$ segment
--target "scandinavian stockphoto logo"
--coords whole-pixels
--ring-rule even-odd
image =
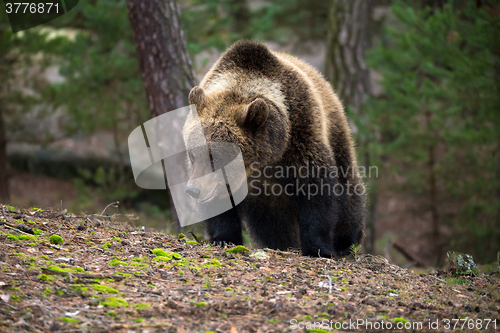
[[[245,168],[241,151],[236,144],[224,142],[212,142],[208,145],[205,138],[195,105],[191,105],[161,115],[146,122],[132,131],[128,139],[130,158],[135,181],[139,187],[147,189],[166,189],[168,184],[181,226],[185,226],[200,222],[223,213],[242,202],[248,194],[248,188]]]
[[[40,0],[36,1],[4,0],[5,7],[4,8],[8,16],[11,27],[14,33],[32,28],[50,21],[65,14],[75,7],[78,4],[79,0]]]

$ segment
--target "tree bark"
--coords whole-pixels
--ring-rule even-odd
[[[188,55],[186,43],[181,25],[179,8],[175,0],[127,0],[127,4],[130,22],[133,33],[135,44],[148,102],[152,117],[158,116],[162,114],[188,105],[188,95],[195,82],[190,59]],[[176,221],[176,228],[179,232],[180,227],[172,198],[170,196],[170,204],[173,216]]]
[[[327,49],[325,69],[325,74],[332,84],[340,98],[346,106],[350,106],[359,115],[363,99],[372,92],[371,91],[369,71],[364,62],[364,53],[371,45],[371,31],[372,25],[371,21],[372,5],[373,0],[333,0],[330,10],[329,19],[329,29],[327,39]]]
[[[325,62],[325,74],[342,101],[345,107],[350,109],[359,119],[363,119],[362,106],[365,98],[371,94],[370,74],[364,60],[365,51],[371,46],[371,42],[373,26],[372,18],[373,0],[333,0],[330,8],[327,41],[327,50]],[[375,227],[376,199],[375,186],[370,186],[366,223],[366,234],[365,247],[368,253],[374,253],[375,233]],[[357,134],[358,140],[358,146],[364,147],[367,143],[367,138],[354,127],[353,132]],[[370,154],[367,152],[360,155],[363,158],[359,163],[369,170],[370,162]]]
[[[152,0],[148,1],[134,0],[127,0],[130,21],[146,92],[151,113],[153,117],[178,108],[188,105],[187,97],[194,84],[194,77],[191,62],[188,54],[180,19],[180,12],[175,0]]]

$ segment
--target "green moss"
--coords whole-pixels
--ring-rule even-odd
[[[109,242],[105,242],[105,243],[100,246],[107,249],[112,245],[110,242]]]
[[[20,239],[18,237],[13,235],[10,235],[6,238],[9,240],[11,240],[16,241]]]
[[[53,293],[51,292],[53,292],[51,288],[46,288],[42,293],[43,296],[47,296],[51,294]]]
[[[165,257],[167,256],[167,252],[165,250],[158,248],[156,248],[150,251],[157,256],[161,256]]]
[[[113,240],[118,242],[122,242],[122,239],[118,238],[119,237],[114,237]]]
[[[113,259],[109,261],[108,264],[113,266],[117,266],[119,265],[124,266],[128,266],[128,263],[117,259]]]
[[[53,244],[62,244],[64,241],[62,237],[58,235],[52,234],[49,238],[50,243]]]
[[[227,250],[227,252],[232,253],[240,253],[249,252],[251,251],[247,248],[241,245],[239,245]]]
[[[402,317],[397,317],[393,319],[393,322],[398,323],[398,322],[402,322],[404,324],[408,322],[409,321]]]
[[[41,230],[37,228],[33,228],[32,230],[35,235],[41,235],[43,234],[42,230]]]
[[[37,238],[35,236],[31,235],[22,235],[17,238],[20,240],[30,240],[37,241]]]
[[[208,268],[215,267],[219,267],[223,266],[220,262],[220,261],[215,258],[212,258],[212,259],[203,265],[203,267]]]
[[[51,275],[42,274],[38,275],[38,277],[41,281],[45,281],[47,282],[56,280],[54,279],[56,278],[52,275]]]
[[[136,322],[140,323],[143,322],[144,319],[142,318],[134,318],[133,320]]]
[[[102,285],[96,284],[97,285],[92,285],[93,289],[100,292],[104,292],[116,294],[119,291],[115,289],[107,286],[106,285]]]
[[[148,258],[141,256],[137,257],[136,257],[131,260],[134,262],[148,262]]]
[[[172,260],[172,257],[160,256],[158,256],[154,258],[151,260],[154,262],[168,262]]]
[[[125,273],[121,272],[116,272],[113,274],[126,277],[132,277],[132,274]]]
[[[60,320],[64,322],[72,323],[76,323],[78,324],[79,322],[80,321],[74,318],[66,317],[61,317]]]
[[[74,267],[62,268],[56,265],[51,265],[46,268],[53,270],[63,272],[73,273],[77,273],[84,272],[84,269],[80,267]]]
[[[72,285],[69,287],[75,290],[86,291],[88,291],[89,288],[85,286],[80,284],[75,284],[77,285]]]
[[[146,303],[139,303],[135,305],[135,309],[138,311],[143,310],[141,309],[149,308],[150,306],[150,304]]]
[[[33,207],[32,206],[31,211],[38,211],[42,212],[43,210],[43,209],[35,207]]]
[[[109,316],[113,317],[117,317],[117,313],[113,310],[110,310],[109,312],[108,310],[106,314]]]
[[[128,307],[128,302],[123,299],[124,298],[113,297],[109,297],[105,299],[107,300],[106,301],[101,303],[103,306],[110,307]]]
[[[34,243],[28,243],[25,245],[30,246],[35,246],[38,244]]]
[[[16,302],[20,302],[21,301],[20,296],[15,295],[11,295],[11,300]]]
[[[145,269],[149,268],[149,265],[144,263],[131,262],[130,266],[134,266],[140,269]]]
[[[196,241],[192,240],[185,240],[186,245],[187,244],[196,245],[200,244]]]
[[[11,211],[15,211],[15,207],[13,206],[5,206],[5,209]]]
[[[209,304],[206,302],[199,302],[194,304],[196,306],[203,307]]]
[[[185,234],[181,233],[178,234],[178,239],[181,239],[186,237]]]

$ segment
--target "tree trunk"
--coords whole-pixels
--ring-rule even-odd
[[[364,99],[371,94],[370,73],[364,62],[364,53],[371,45],[372,32],[373,28],[372,18],[373,0],[333,0],[330,10],[325,65],[325,74],[346,108],[350,109],[361,121],[364,117],[361,110]],[[374,253],[376,199],[375,186],[369,186],[370,190],[367,210],[365,247],[368,253]],[[366,137],[354,127],[353,132],[357,134],[358,146],[364,147],[368,144]],[[363,158],[359,163],[369,170],[370,162],[370,153],[358,154]]]
[[[340,98],[346,106],[350,106],[358,115],[360,113],[361,105],[365,97],[371,93],[369,72],[364,61],[364,54],[371,44],[371,30],[372,26],[371,22],[372,4],[372,0],[333,0],[329,16],[329,29],[327,38],[327,49],[325,69],[326,77],[329,79]]]
[[[5,133],[5,127],[2,110],[0,110],[0,202],[5,204],[9,202],[8,176],[7,175],[7,165],[8,163],[6,151],[6,145],[7,141]]]
[[[133,34],[140,67],[142,74],[151,115],[155,117],[162,114],[188,105],[188,95],[191,89],[195,84],[191,62],[189,58],[180,20],[180,11],[175,0],[126,0],[129,13],[129,18]],[[172,198],[170,198],[172,214],[176,222],[177,232],[180,228]]]

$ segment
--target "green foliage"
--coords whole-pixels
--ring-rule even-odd
[[[326,24],[330,2],[321,0],[302,1],[298,0],[283,0],[263,1],[256,4],[243,0],[185,0],[180,2],[183,27],[185,32],[189,52],[194,56],[204,50],[214,48],[221,51],[236,41],[242,39],[253,39],[273,41],[284,44],[296,43],[298,46],[312,40],[323,41],[326,35]]]
[[[455,285],[453,284],[462,285],[470,285],[470,281],[467,280],[462,277],[447,277],[446,279],[446,283],[450,285]]]
[[[415,10],[408,2],[396,1],[391,9],[399,24],[398,28],[387,28],[382,38],[382,42],[368,53],[368,64],[383,76],[380,82],[383,89],[383,96],[369,100],[366,106],[370,124],[357,123],[359,129],[378,141],[369,145],[368,149],[377,154],[382,164],[389,167],[391,174],[403,181],[400,189],[418,198],[422,214],[427,214],[432,206],[436,207],[440,222],[452,226],[451,246],[462,248],[484,262],[492,261],[500,236],[499,222],[500,204],[498,197],[500,190],[500,131],[500,89],[498,73],[500,69],[500,35],[497,31],[500,24],[500,16],[494,14],[488,6],[476,6],[476,2],[450,1],[440,9],[429,9]],[[435,201],[432,201],[432,176],[435,180]]]
[[[353,255],[355,259],[358,257],[361,252],[361,244],[352,244],[350,250],[350,251]]]
[[[457,252],[453,251],[448,251],[447,254],[448,260],[450,267],[450,269],[453,275],[479,275],[479,270],[473,259],[471,255]]]

